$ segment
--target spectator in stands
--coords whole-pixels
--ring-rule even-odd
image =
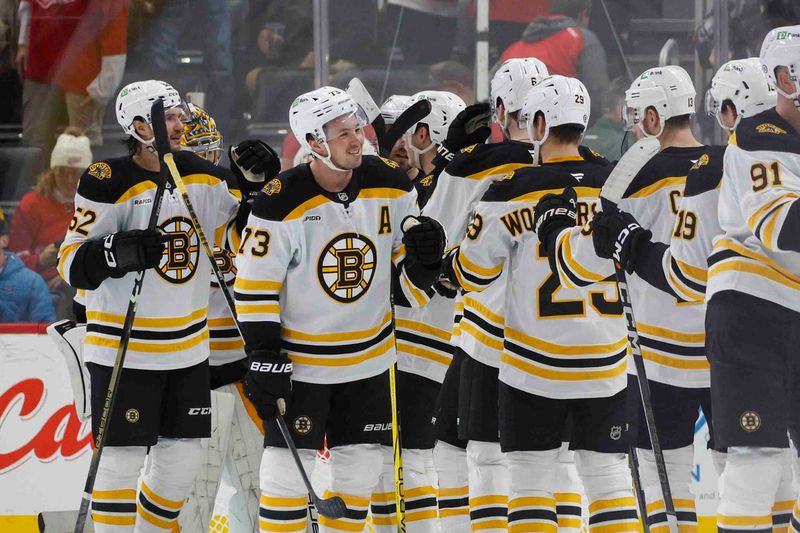
[[[17,253],[27,267],[41,275],[53,295],[59,318],[69,318],[72,308],[71,302],[75,291],[66,284],[56,271],[57,253],[69,225],[74,209],[74,201],[78,180],[84,170],[93,160],[88,138],[75,128],[69,128],[58,139],[51,156],[51,167],[38,177],[36,188],[23,197],[12,219],[9,249]]]
[[[456,61],[445,61],[431,65],[429,72],[431,82],[431,86],[438,90],[451,92],[461,97],[468,106],[474,103],[475,96],[473,85],[474,73],[472,69],[461,63]]]
[[[621,157],[624,132],[621,121],[621,109],[624,104],[625,92],[629,86],[627,78],[621,76],[614,79],[603,92],[601,101],[603,114],[585,133],[583,143],[612,161],[617,160]]]
[[[46,285],[42,278],[30,269],[14,254],[5,250],[8,244],[9,240],[6,220],[0,211],[0,322],[7,323],[51,323],[57,320],[52,300]]]
[[[0,124],[19,124],[21,120],[21,83],[15,61],[17,51],[18,31],[17,10],[18,0],[0,0],[0,103]]]
[[[549,5],[551,15],[537,17],[525,30],[520,40],[510,45],[501,55],[500,62],[517,57],[536,57],[545,63],[550,73],[579,78],[583,82],[592,96],[603,94],[608,82],[605,51],[597,36],[587,28],[591,6],[591,0],[550,0]],[[601,115],[600,98],[592,98],[591,120]]]
[[[81,128],[95,146],[102,144],[102,120],[106,104],[116,92],[124,71],[127,49],[127,0],[94,0],[63,2],[36,0],[21,0],[19,9],[20,29],[17,63],[24,72],[23,95],[23,140],[28,144],[39,146],[49,152],[54,144],[57,128],[66,124]]]

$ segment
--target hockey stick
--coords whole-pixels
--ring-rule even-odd
[[[379,141],[380,149],[387,153],[391,152],[393,146],[413,125],[423,120],[431,111],[431,105],[429,101],[425,100],[421,100],[413,104],[400,115],[385,134],[376,131]]]
[[[670,487],[663,453],[658,435],[653,409],[650,389],[640,345],[639,337],[626,280],[626,273],[619,256],[619,247],[617,246],[614,256],[614,265],[620,297],[626,319],[629,342],[633,356],[646,424],[654,455],[669,528],[672,533],[678,533],[678,522]],[[620,201],[631,182],[638,172],[660,148],[658,140],[647,136],[634,144],[620,159],[603,186],[600,193],[602,210],[602,201],[615,205]]]
[[[635,447],[629,447],[629,466],[632,475],[634,488],[636,495],[639,513],[643,529],[643,533],[650,533],[649,525],[647,521],[646,498],[641,483],[641,479],[639,473],[639,465],[638,458]]]
[[[213,271],[232,317],[241,337],[244,338],[241,325],[237,316],[233,299],[224,280],[224,276],[216,260],[212,249],[200,223],[184,182],[175,164],[173,156],[170,152],[164,157],[164,161],[186,207],[203,248],[210,262]],[[336,519],[344,517],[346,510],[346,506],[343,500],[337,496],[326,499],[319,498],[309,481],[294,443],[289,433],[282,416],[285,411],[285,404],[280,405],[280,414],[277,418],[278,425],[285,440],[293,455],[297,467],[304,481],[315,506],[320,514],[332,519]]]
[[[395,500],[396,506],[397,528],[398,533],[406,533],[405,514],[404,483],[403,471],[400,418],[398,409],[396,379],[396,363],[389,368],[390,393],[392,413],[392,435],[393,457],[395,476]],[[394,322],[394,309],[392,315]]]
[[[94,448],[75,526],[74,533],[83,533],[101,456],[104,449],[107,435],[107,426],[116,398],[116,391],[119,386],[137,307],[137,299],[141,292],[146,269],[137,273],[129,300],[118,348],[95,440]],[[156,228],[167,180],[165,167],[163,163],[164,156],[170,152],[169,138],[166,129],[166,122],[163,104],[163,100],[159,98],[151,107],[151,118],[156,150],[161,161],[160,174],[147,227],[152,230]]]

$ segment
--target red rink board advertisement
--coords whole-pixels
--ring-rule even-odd
[[[77,509],[91,455],[92,440],[90,424],[81,422],[76,414],[65,364],[41,325],[0,325],[0,494],[0,517],[36,515],[41,512]]]

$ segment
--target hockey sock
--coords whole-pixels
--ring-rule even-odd
[[[719,533],[731,533],[743,531],[769,533],[772,528],[772,511],[782,472],[782,454],[786,450],[775,448],[739,447],[729,447],[725,468],[719,483],[721,500],[717,512],[717,524]]]
[[[190,491],[204,459],[205,451],[200,439],[179,439],[161,438],[155,446],[151,447],[146,472],[141,482],[137,503],[137,516],[135,533],[157,533],[177,529],[179,514]]]
[[[679,527],[680,533],[697,533],[697,520],[694,497],[690,491],[691,475],[694,450],[692,445],[681,448],[663,451],[671,493]],[[640,468],[640,475],[647,504],[647,521],[652,533],[668,533],[669,529],[665,504],[663,498],[654,455],[652,450],[637,449]]]
[[[582,526],[581,518],[582,512],[582,498],[583,488],[576,468],[573,451],[569,450],[569,443],[563,443],[558,455],[558,472],[556,482],[553,489],[556,505],[559,533],[579,533]]]
[[[508,531],[513,532],[529,532],[556,533],[558,528],[555,499],[552,491],[557,483],[559,468],[558,458],[559,448],[550,450],[538,451],[518,451],[506,453],[510,481],[508,505]]]
[[[584,486],[589,504],[589,532],[618,533],[639,531],[639,523],[635,499],[632,489],[632,481],[626,454],[622,453],[604,453],[592,451],[580,450],[575,452],[577,468]]]
[[[92,497],[92,519],[97,533],[128,533],[133,531],[136,519],[136,489],[138,477],[143,464],[146,452],[146,447],[106,447],[100,461]]]
[[[403,461],[405,516],[406,532],[411,533],[432,533],[437,531],[437,507],[436,490],[430,481],[425,465],[432,460],[432,450],[403,449]],[[373,524],[376,533],[394,533],[397,529],[396,504],[392,457],[388,455],[384,457],[384,470],[392,473],[382,476],[377,491],[372,496],[371,508]]]
[[[440,441],[434,447],[434,463],[438,478],[438,507],[439,521],[442,531],[469,531],[469,495],[466,450],[457,447]]]
[[[476,441],[469,441],[467,445],[467,462],[469,485],[469,506],[471,527],[473,531],[508,531],[508,499],[509,479],[505,456],[501,450],[499,443]]]
[[[261,493],[259,512],[259,532],[305,532],[307,523],[307,507],[308,497],[306,489],[289,450],[285,448],[266,446],[263,451],[261,460],[259,481]],[[305,469],[313,479],[314,474],[316,451],[302,449],[298,451]]]
[[[796,452],[792,449],[786,449],[781,458],[782,472],[780,481],[772,510],[772,515],[773,533],[786,533],[793,515],[799,516],[795,502],[797,498],[797,493],[794,489],[793,484],[792,465]],[[795,520],[800,526],[800,521],[795,518]]]

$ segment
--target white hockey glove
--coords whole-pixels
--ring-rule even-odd
[[[90,375],[83,361],[82,352],[82,343],[86,333],[86,324],[77,324],[70,320],[62,320],[47,327],[48,336],[52,339],[65,361],[76,407],[77,414],[82,421],[89,419],[91,415]]]

